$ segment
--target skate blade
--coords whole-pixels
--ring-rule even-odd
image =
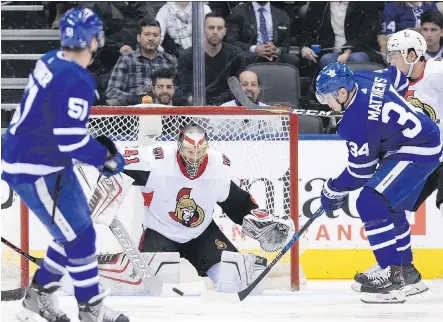
[[[403,291],[404,290],[396,290],[388,293],[361,293],[361,297],[360,299],[363,303],[370,304],[401,304],[406,302],[406,297]]]
[[[21,311],[16,315],[17,319],[23,322],[48,322],[48,321],[37,313],[33,311],[26,308],[23,308],[22,311]]]
[[[404,291],[406,297],[407,297],[420,294],[425,292],[429,290],[428,286],[422,281],[420,281],[417,283],[405,286]]]

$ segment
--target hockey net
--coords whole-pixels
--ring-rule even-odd
[[[292,216],[297,228],[299,215],[298,207],[297,138],[298,134],[297,116],[277,113],[269,111],[249,111],[241,107],[162,107],[150,105],[133,107],[94,107],[88,126],[90,134],[94,136],[105,135],[117,142],[119,146],[144,146],[159,142],[163,144],[176,144],[175,140],[181,128],[189,122],[194,122],[203,126],[208,134],[210,146],[227,156],[230,161],[233,173],[238,179],[238,184],[244,189],[250,192],[260,206],[276,216]],[[297,289],[303,280],[299,262],[299,246],[297,242],[291,250],[271,272],[267,288]],[[261,251],[258,243],[242,235],[240,226],[234,225],[218,208],[215,214],[215,220],[222,230],[239,250],[256,254],[272,260],[276,254]],[[3,289],[3,273],[8,280],[12,279],[17,287],[24,287],[28,282],[28,262],[20,260],[19,256],[8,249],[6,253],[13,258],[2,260],[2,291]],[[23,229],[23,233],[10,241],[28,249],[26,244],[29,239],[31,252],[34,256],[42,256],[50,236],[39,237],[40,231]],[[126,208],[131,216],[123,220],[137,244],[141,232],[137,214],[142,214],[142,203],[134,193]],[[99,253],[111,253],[120,252],[119,246],[106,228],[98,227],[97,247]],[[182,280],[186,281],[190,279],[186,270],[182,275]],[[35,265],[31,264],[30,273],[35,270]],[[31,226],[40,224],[31,220]],[[5,284],[11,289],[11,281]],[[42,243],[36,246],[35,241]]]

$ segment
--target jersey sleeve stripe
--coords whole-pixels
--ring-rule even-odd
[[[74,144],[66,145],[58,145],[59,150],[62,152],[70,152],[80,148],[84,146],[89,142],[91,136],[87,135],[79,142]]]
[[[428,147],[408,146],[404,146],[393,153],[397,154],[404,153],[406,154],[425,155],[427,156],[432,155],[437,155],[441,153],[442,147],[442,143],[439,143],[441,144],[435,147]]]
[[[372,174],[362,175],[356,173],[350,170],[350,168],[348,165],[347,170],[351,176],[352,176],[356,178],[363,179],[367,179],[372,177],[374,172]]]
[[[54,128],[53,130],[53,134],[56,135],[83,135],[87,134],[87,129],[85,128]]]
[[[353,168],[363,168],[370,167],[378,163],[379,161],[378,157],[377,159],[374,160],[370,162],[362,164],[357,164],[349,162],[348,161],[348,165]]]
[[[40,175],[45,175],[49,174],[54,173],[63,169],[64,169],[64,166],[60,166],[56,167],[47,165],[32,164],[26,163],[8,163],[2,160],[2,167],[3,171],[12,174],[21,174]]]

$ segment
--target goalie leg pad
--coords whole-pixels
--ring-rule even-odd
[[[216,287],[216,291],[229,293],[234,292],[238,292],[244,289],[254,281],[259,274],[267,267],[267,260],[262,257],[249,254],[228,251],[224,251],[222,254],[221,262],[216,264],[208,271],[208,275],[213,281]],[[261,294],[264,290],[263,279],[255,288],[251,294]],[[218,274],[209,274],[218,264],[219,266]]]
[[[110,254],[98,256],[99,265],[98,266],[101,278],[100,283],[103,288],[109,288],[113,293],[128,294],[147,291],[144,284],[141,279],[135,271],[127,255],[122,252],[117,254]],[[142,253],[142,257],[149,266],[155,272],[155,276],[159,277],[163,283],[178,284],[180,281],[180,256],[178,252],[159,252],[155,253]]]

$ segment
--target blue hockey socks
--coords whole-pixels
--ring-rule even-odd
[[[52,240],[48,247],[47,253],[39,270],[36,276],[36,280],[38,284],[43,286],[55,281],[59,281],[62,277],[66,270],[65,267],[67,263],[66,253],[63,247]]]
[[[393,223],[395,228],[396,238],[396,247],[400,257],[402,265],[407,265],[412,263],[413,257],[411,247],[411,230],[410,225],[406,217],[406,213],[403,211],[399,212],[394,212],[392,218]]]
[[[66,268],[72,278],[76,297],[79,302],[86,302],[99,293],[99,287],[98,283],[99,279],[98,274],[98,264],[96,256],[96,250],[95,246],[96,238],[96,233],[92,224],[81,233],[79,233],[74,241],[65,244],[65,250],[68,258]]]
[[[391,218],[393,214],[390,212],[388,203],[381,195],[369,187],[365,187],[361,192],[359,197],[357,200],[357,209],[364,224],[365,225],[366,235],[379,265],[383,268],[393,265],[401,265],[401,260],[399,254],[397,251],[396,232]]]

